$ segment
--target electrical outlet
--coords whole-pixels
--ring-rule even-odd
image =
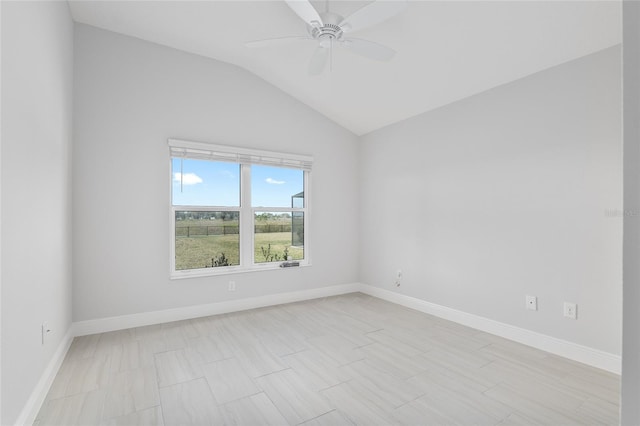
[[[228,291],[236,291],[236,282],[234,281],[229,281],[228,286]]]
[[[41,328],[41,344],[43,345],[46,343],[48,335],[50,334],[52,330],[51,329],[48,324],[46,321],[42,323]]]
[[[396,287],[399,287],[402,279],[403,273],[402,275],[402,270],[398,269],[396,273],[396,277],[395,284]]]
[[[537,311],[537,297],[535,296],[526,295],[526,309],[529,310]]]
[[[577,319],[577,305],[574,303],[568,302],[564,302],[564,317],[570,318],[573,319]]]

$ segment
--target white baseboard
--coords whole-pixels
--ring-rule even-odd
[[[73,332],[73,325],[67,331],[47,366],[43,372],[37,384],[15,423],[15,425],[32,425],[61,366],[74,337]]]
[[[80,336],[156,324],[188,319],[233,312],[294,302],[361,291],[362,285],[358,283],[353,283],[293,292],[275,294],[235,300],[156,311],[127,315],[75,322],[73,326],[74,336]]]
[[[621,357],[616,355],[496,321],[387,290],[359,283],[347,284],[222,302],[92,320],[74,322],[63,338],[19,416],[15,425],[32,425],[71,344],[73,337],[199,317],[239,311],[355,292],[361,292],[394,303],[496,335],[601,369],[617,374],[621,374]]]
[[[77,322],[73,323],[62,340],[17,420],[15,425],[32,425],[72,342],[73,337],[123,329],[251,309],[319,298],[356,292],[360,292],[413,309],[502,337],[617,374],[621,374],[621,357],[616,355],[496,321],[387,290],[359,283],[353,283],[327,287],[207,304]]]
[[[130,328],[245,310],[355,292],[360,292],[432,315],[502,337],[576,361],[617,374],[621,374],[621,356],[613,354],[497,321],[436,304],[420,299],[383,289],[359,283],[353,283],[300,291],[284,293],[178,308],[76,322],[72,325],[74,337]]]
[[[75,336],[80,336],[135,327],[239,311],[331,296],[361,291],[362,284],[357,283],[348,284],[317,288],[308,290],[276,294],[230,301],[179,308],[77,322],[73,323],[66,333],[20,414],[15,424],[19,426],[26,425],[32,425],[61,366]]]
[[[360,292],[394,303],[429,314],[514,341],[579,362],[617,374],[621,374],[621,356],[595,349],[504,323],[429,302],[416,298],[369,285],[361,285]]]

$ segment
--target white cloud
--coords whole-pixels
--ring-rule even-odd
[[[273,184],[280,185],[286,183],[285,181],[276,180],[270,177],[264,180],[269,184]]]
[[[179,173],[174,173],[174,180],[178,182],[182,181],[183,186],[184,185],[193,185],[198,184],[203,182],[202,178],[201,178],[197,175],[194,173],[188,173],[182,174],[178,172]]]

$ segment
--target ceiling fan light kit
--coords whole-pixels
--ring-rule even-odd
[[[246,43],[246,47],[264,47],[302,40],[316,41],[317,46],[309,64],[309,73],[313,75],[322,74],[331,56],[331,52],[335,44],[363,57],[379,61],[388,61],[392,59],[396,52],[388,47],[368,40],[346,37],[349,33],[373,26],[386,20],[403,11],[407,6],[406,0],[388,1],[377,0],[360,9],[346,18],[328,11],[319,14],[308,0],[285,0],[289,6],[306,24],[308,33],[307,37],[296,36],[254,41]]]

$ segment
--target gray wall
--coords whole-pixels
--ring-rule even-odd
[[[73,26],[66,2],[6,2],[2,1],[2,91],[1,172],[2,238],[1,242],[2,320],[2,415],[0,423],[8,425],[15,421],[71,324],[71,225],[70,159],[72,131]],[[47,320],[53,330],[46,345],[41,346],[41,323]]]
[[[624,219],[624,251],[623,284],[624,293],[622,391],[621,404],[621,424],[628,426],[640,425],[640,350],[640,268],[640,195],[640,84],[638,77],[640,70],[640,3],[633,1],[623,1],[623,27],[624,99],[624,209],[626,213]]]
[[[617,46],[366,135],[360,144],[354,135],[251,74],[237,67],[82,25],[76,26],[74,67],[73,30],[65,2],[2,4],[2,145],[1,149],[2,379],[2,425],[14,422],[71,322],[71,273],[73,277],[73,318],[77,321],[313,288],[358,281],[393,290],[395,270],[404,269],[404,281],[398,292],[614,353],[620,353],[622,217],[605,217],[605,209],[622,209],[620,51]],[[313,267],[233,275],[239,291],[227,292],[229,276],[168,280],[169,234],[168,136],[314,155],[312,237]],[[638,286],[625,285],[625,353],[623,387],[623,423],[638,424]],[[566,300],[578,303],[579,321],[562,318],[561,303]],[[49,344],[40,347],[40,323],[49,321],[54,331]],[[637,182],[637,155],[627,158],[627,182]],[[540,310],[533,313],[524,309],[524,294],[538,295]],[[637,205],[637,186],[628,185],[625,209]],[[70,159],[73,115],[73,202],[71,207]],[[628,265],[636,265],[638,247],[634,246]],[[73,269],[71,263],[71,215],[73,219]],[[638,231],[629,219],[626,232]]]
[[[358,149],[357,137],[259,78],[238,67],[83,25],[77,25],[75,36],[74,160],[73,165],[74,216],[73,317],[75,321],[151,311],[348,283],[357,281]],[[169,159],[167,141],[169,137],[312,155],[315,159],[312,181],[311,248],[313,267],[169,281]],[[230,279],[237,282],[237,292],[228,292],[227,284]]]
[[[605,217],[606,209],[622,209],[621,92],[621,48],[616,46],[488,91],[364,136],[361,145],[361,204],[360,277],[362,282],[442,305],[615,354],[621,353],[621,305],[622,217]],[[563,318],[563,301],[578,303],[578,321]],[[525,294],[538,296],[539,312],[525,310]],[[404,270],[404,281],[398,289],[393,285],[396,269]]]

